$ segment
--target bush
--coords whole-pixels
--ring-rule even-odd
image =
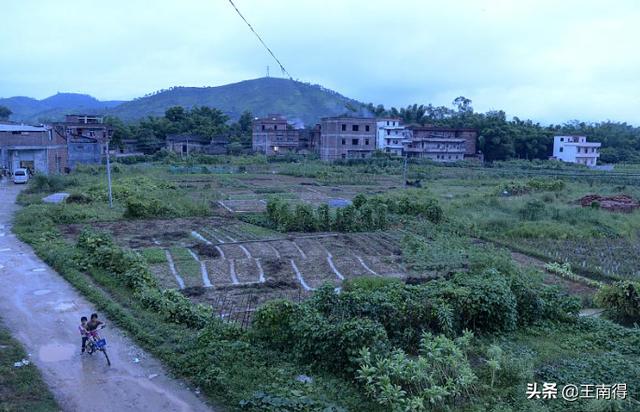
[[[515,329],[518,315],[516,298],[511,290],[509,281],[495,270],[488,270],[481,274],[457,274],[452,281],[457,287],[451,296],[452,303],[460,315],[461,326],[476,331],[494,332],[511,331]],[[443,294],[447,295],[448,291]]]
[[[30,192],[57,192],[62,191],[66,187],[75,183],[75,180],[71,179],[58,175],[49,175],[37,174],[30,180],[28,190]]]
[[[369,347],[375,353],[385,352],[388,348],[389,344],[386,332],[380,323],[366,318],[360,319],[354,318],[336,319],[327,317],[314,308],[308,305],[298,305],[280,300],[265,304],[257,310],[252,325],[252,333],[254,337],[278,349],[287,351],[302,361],[321,366],[331,371],[343,374],[350,374],[354,372],[357,366],[358,354],[363,347]]]
[[[124,217],[129,218],[147,218],[164,217],[170,215],[172,212],[171,208],[163,204],[161,200],[155,198],[127,197],[126,203]]]
[[[632,281],[620,281],[613,284],[602,286],[595,295],[595,302],[599,307],[604,308],[611,317],[625,323],[640,323],[640,283]]]
[[[361,351],[361,362],[358,371],[357,378],[363,385],[368,395],[390,411],[417,411],[430,410],[434,407],[445,409],[461,399],[469,396],[477,380],[466,356],[473,335],[466,332],[462,338],[452,340],[442,335],[436,336],[426,333],[421,337],[420,354],[417,358],[411,358],[399,348],[386,357],[372,355],[366,348]]]
[[[83,193],[72,193],[66,198],[65,202],[71,204],[88,204],[92,202],[92,198],[88,195]]]

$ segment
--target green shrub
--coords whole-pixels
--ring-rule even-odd
[[[65,200],[66,203],[84,204],[88,204],[92,202],[92,198],[88,195],[83,193],[71,193]]]
[[[69,185],[75,182],[71,179],[67,179],[62,176],[58,175],[48,175],[36,174],[29,182],[28,192],[58,192],[62,190]]]
[[[389,356],[374,356],[366,348],[361,351],[361,362],[358,371],[357,378],[363,385],[368,395],[390,411],[422,411],[436,408],[444,410],[463,399],[468,398],[478,380],[466,356],[472,337],[471,333],[465,333],[463,337],[453,340],[442,335],[436,336],[426,333],[421,337],[420,354],[417,358],[410,357],[400,349],[396,349]]]
[[[342,284],[342,289],[344,292],[367,291],[371,292],[385,287],[394,285],[399,287],[402,283],[401,279],[396,278],[373,276],[362,276],[360,277],[352,278],[344,281]]]
[[[171,208],[164,204],[160,199],[152,198],[133,197],[134,196],[126,198],[124,218],[152,218],[169,216],[172,212]]]
[[[389,344],[385,329],[378,322],[365,318],[361,319],[355,318],[336,319],[327,317],[314,308],[307,305],[297,305],[284,301],[275,301],[262,306],[256,311],[255,320],[252,324],[252,333],[254,337],[279,349],[287,351],[302,361],[317,365],[340,374],[350,374],[354,372],[357,366],[358,352],[364,347],[369,347],[374,353],[380,353],[388,350]]]
[[[461,326],[476,331],[495,332],[515,330],[517,320],[517,301],[510,287],[510,282],[495,270],[488,270],[481,274],[456,274],[452,280],[457,287],[450,296],[454,305],[460,316]],[[450,292],[445,290],[444,297]]]
[[[640,323],[640,283],[632,281],[620,281],[610,285],[605,285],[600,288],[596,294],[594,300],[599,307],[604,308],[611,317],[626,323]]]
[[[298,391],[293,391],[290,397],[286,397],[278,396],[264,392],[257,392],[249,399],[241,401],[239,405],[241,410],[260,412],[260,411],[275,412],[312,412],[316,411],[331,412],[346,412],[346,409],[330,403],[329,402],[312,399]]]

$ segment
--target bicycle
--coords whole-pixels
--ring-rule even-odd
[[[97,333],[97,329],[92,331],[88,332],[87,348],[87,353],[90,355],[97,351],[101,351],[104,355],[106,359],[108,366],[112,366],[106,350],[106,340],[102,338],[101,339]],[[103,325],[100,329],[104,329]]]

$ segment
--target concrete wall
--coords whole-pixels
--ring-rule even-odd
[[[79,164],[100,164],[102,160],[102,144],[95,142],[68,142],[68,168],[74,169]]]

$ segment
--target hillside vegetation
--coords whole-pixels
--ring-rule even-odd
[[[150,115],[155,116],[162,116],[168,108],[175,106],[190,108],[197,106],[208,106],[217,108],[233,119],[237,119],[244,111],[249,111],[258,117],[273,113],[282,114],[292,121],[298,120],[307,124],[315,124],[321,117],[339,115],[349,112],[360,115],[368,113],[360,103],[320,86],[279,78],[260,78],[216,87],[177,87],[130,101],[112,109],[109,113],[126,121],[133,121]]]
[[[69,93],[60,93],[42,100],[25,97],[13,97],[0,99],[0,106],[6,106],[12,111],[11,120],[15,121],[34,122],[59,121],[68,113],[79,112],[89,112],[115,116],[127,122],[133,122],[152,116],[162,116],[168,108],[182,106],[188,109],[201,106],[216,108],[232,119],[237,119],[245,111],[249,111],[258,117],[273,113],[283,114],[292,121],[312,125],[322,117],[350,113],[354,115],[368,115],[369,111],[361,103],[321,86],[280,78],[260,78],[216,87],[175,87],[146,95],[128,102],[114,101],[100,101],[88,95]]]

